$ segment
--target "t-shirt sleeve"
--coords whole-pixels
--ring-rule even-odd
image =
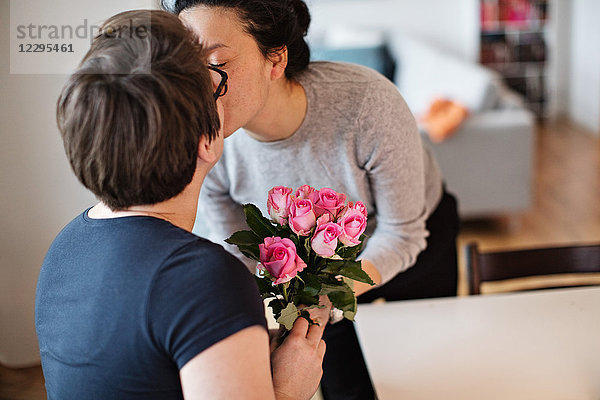
[[[198,239],[170,256],[163,267],[157,275],[148,300],[147,322],[151,338],[161,352],[167,353],[180,369],[191,359],[212,345],[245,328],[256,325],[266,327],[264,308],[255,281],[244,265],[220,246],[202,239]]]

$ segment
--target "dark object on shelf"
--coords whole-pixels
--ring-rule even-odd
[[[539,117],[544,117],[546,98],[545,73],[545,63],[547,59],[547,50],[544,27],[547,19],[548,7],[547,0],[480,0],[481,10],[480,63],[498,72],[504,79],[507,85],[522,95],[528,107]]]

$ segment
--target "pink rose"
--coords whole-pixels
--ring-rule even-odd
[[[260,256],[260,263],[257,267],[262,270],[266,269],[271,276],[275,278],[274,284],[281,284],[289,281],[307,266],[303,260],[297,255],[295,245],[290,239],[277,237],[266,237],[263,244],[259,244]]]
[[[291,204],[291,194],[294,189],[281,186],[274,187],[268,192],[267,207],[268,212],[273,221],[274,221],[281,225],[287,224],[288,212],[289,207]]]
[[[310,199],[310,195],[315,192],[314,188],[310,186],[305,184],[296,190],[295,195],[297,198],[306,199]]]
[[[318,217],[326,213],[331,214],[332,218],[335,219],[339,211],[345,207],[346,195],[328,188],[324,188],[314,192],[309,196],[314,205],[315,213]]]
[[[317,219],[317,227],[311,241],[311,247],[320,257],[332,257],[335,253],[338,243],[338,238],[342,232],[342,228],[337,224],[333,222],[330,222],[330,215],[327,213]]]
[[[291,204],[289,208],[289,225],[292,231],[297,234],[303,236],[307,236],[316,223],[316,216],[313,209],[313,203],[309,200],[292,197]]]
[[[353,209],[349,209],[338,221],[338,222],[342,229],[342,233],[338,239],[346,246],[354,246],[360,244],[360,237],[366,228],[367,219],[359,210]]]
[[[360,211],[366,218],[368,215],[367,210],[365,204],[360,201],[355,202],[357,203],[349,202],[348,209],[351,210],[355,210]]]

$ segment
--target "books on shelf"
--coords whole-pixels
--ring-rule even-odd
[[[544,25],[547,15],[547,0],[481,0],[481,23],[482,31],[489,32],[506,29],[529,30],[538,29]]]
[[[481,10],[480,62],[502,75],[506,84],[511,88],[522,95],[529,108],[539,116],[543,116],[546,99],[546,90],[545,83],[547,52],[545,36],[545,25],[547,18],[547,0],[480,0]]]

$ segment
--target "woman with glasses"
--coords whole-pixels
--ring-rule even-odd
[[[229,78],[227,95],[223,97],[225,136],[234,135],[225,141],[223,158],[207,177],[201,196],[200,215],[210,229],[211,239],[222,241],[238,230],[246,229],[241,204],[250,203],[258,205],[266,216],[266,193],[271,187],[280,185],[295,188],[305,184],[318,188],[328,187],[348,195],[349,200],[362,201],[369,211],[368,240],[361,255],[363,268],[378,285],[374,287],[359,283],[354,286],[359,302],[369,302],[380,297],[395,300],[456,295],[457,278],[456,239],[458,224],[455,199],[445,191],[436,162],[422,144],[414,118],[394,85],[379,74],[366,68],[342,63],[310,62],[310,51],[304,39],[311,20],[306,4],[300,0],[162,0],[163,8],[175,14],[196,33],[209,52],[208,59],[211,66],[226,72]],[[327,343],[321,387],[325,399],[374,399],[374,393],[358,344],[352,323],[344,320],[327,326],[324,337]]]

